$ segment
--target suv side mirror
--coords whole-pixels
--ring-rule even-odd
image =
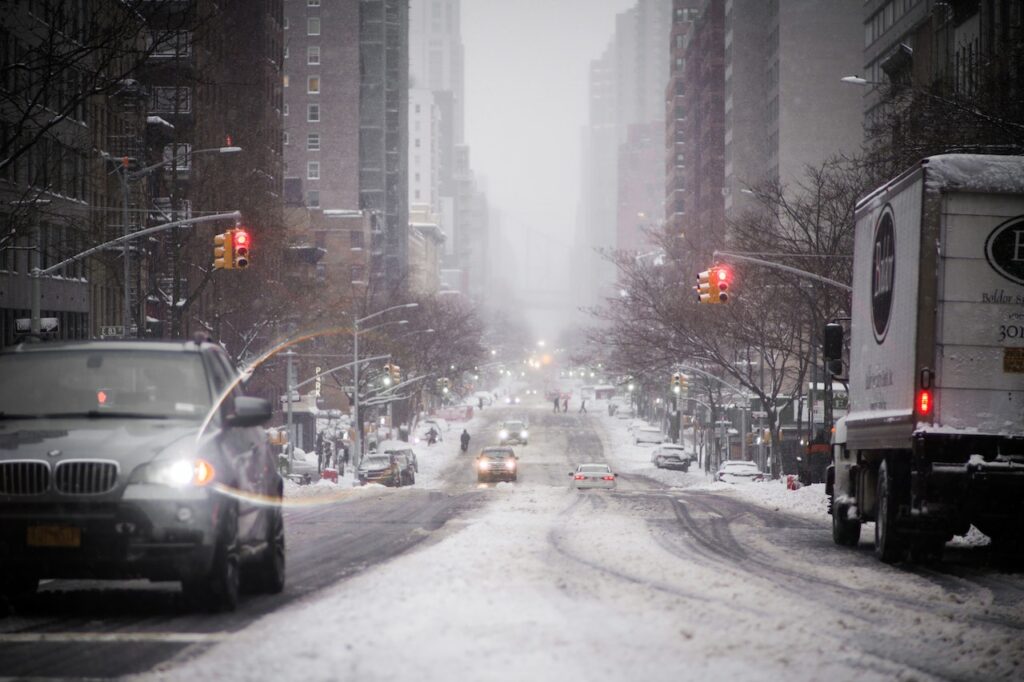
[[[269,420],[272,415],[272,409],[270,404],[266,399],[247,396],[236,396],[234,400],[234,414],[226,416],[226,425],[230,427],[248,427],[257,426]]]

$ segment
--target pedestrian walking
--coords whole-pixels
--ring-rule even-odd
[[[579,411],[582,414],[587,413],[586,406],[586,399],[582,399]]]
[[[568,397],[565,397],[563,403],[562,413],[567,412],[568,405],[569,399]]]
[[[554,406],[554,410],[552,410],[556,413],[559,412],[560,402],[560,398],[556,396],[553,401]]]

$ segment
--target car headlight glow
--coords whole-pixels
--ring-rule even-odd
[[[488,469],[488,464],[487,460],[481,460],[479,463],[479,469],[484,471]]]
[[[210,484],[215,478],[215,469],[211,463],[201,458],[193,459],[178,459],[161,462],[155,462],[145,467],[140,478],[140,482],[175,487],[195,486],[200,487]]]
[[[505,464],[507,469],[511,471],[515,470],[516,466],[515,460],[507,460]]]
[[[499,433],[499,438],[503,439],[507,438],[509,434],[507,430],[501,430]]]
[[[525,430],[524,430],[520,432],[520,438],[525,439],[528,437],[528,432]]]

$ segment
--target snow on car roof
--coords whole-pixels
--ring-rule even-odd
[[[379,443],[377,447],[379,452],[399,451],[412,449],[412,444],[404,441],[396,440],[386,440]]]

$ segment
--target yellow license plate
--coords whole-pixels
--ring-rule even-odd
[[[80,547],[81,541],[81,529],[76,527],[58,526],[32,526],[27,529],[27,545],[37,547]]]

